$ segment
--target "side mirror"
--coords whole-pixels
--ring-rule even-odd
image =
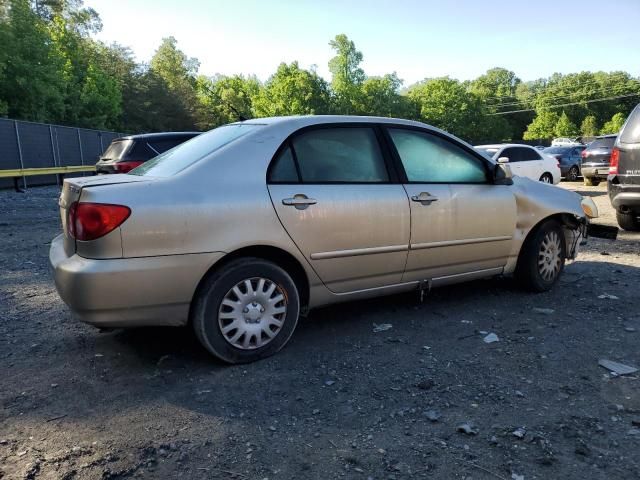
[[[513,175],[510,166],[506,162],[502,162],[495,165],[494,172],[494,184],[503,185],[512,185],[513,181],[512,179]]]
[[[499,157],[497,160],[498,163],[500,164],[504,164],[509,163],[509,158],[507,157]]]

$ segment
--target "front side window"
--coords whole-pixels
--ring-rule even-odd
[[[528,161],[541,160],[541,158],[539,154],[532,148],[519,147],[518,150],[520,151],[521,161]]]
[[[430,183],[486,183],[487,179],[486,172],[483,162],[449,141],[428,133],[402,129],[389,129],[390,135],[395,146],[405,171],[409,182]]]
[[[303,183],[383,183],[388,182],[389,178],[381,151],[374,130],[370,128],[335,127],[337,128],[325,128],[308,131],[294,137],[292,143],[300,174]]]
[[[509,163],[513,163],[518,162],[522,159],[517,148],[505,148],[501,153],[498,158],[500,158],[505,157],[509,159]]]

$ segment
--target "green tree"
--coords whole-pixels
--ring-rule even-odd
[[[544,110],[538,113],[523,135],[523,139],[528,140],[550,139],[554,137],[555,133],[555,127],[558,123],[559,117],[555,111]]]
[[[622,113],[618,112],[612,116],[610,120],[605,123],[602,128],[600,133],[604,135],[605,134],[611,134],[618,133],[621,129],[627,117]]]
[[[409,100],[413,102],[416,107],[419,119],[454,134],[473,142],[482,138],[479,126],[482,122],[482,112],[480,102],[476,96],[468,92],[467,88],[458,81],[447,77],[432,79],[427,79],[411,87],[407,94]]]
[[[108,75],[97,66],[93,64],[89,64],[80,94],[79,126],[102,129],[112,128],[113,129],[118,127],[121,113],[122,97],[121,91],[117,82],[114,78]]]
[[[177,40],[173,37],[163,38],[161,44],[152,57],[150,64],[150,70],[164,81],[169,91],[179,99],[183,107],[178,123],[185,129],[191,129],[195,126],[197,105],[196,82],[196,75],[200,64],[197,59],[187,57],[177,46]]]
[[[209,129],[224,124],[253,117],[253,101],[259,96],[261,87],[259,81],[254,77],[246,78],[240,75],[233,76],[219,76],[211,78],[203,76],[197,77],[198,113],[198,120],[197,124],[200,129]]]
[[[328,84],[315,72],[301,69],[296,61],[289,65],[281,63],[276,72],[265,84],[255,99],[253,107],[256,116],[302,115],[315,114],[324,114],[329,112],[330,104],[330,94]]]
[[[589,115],[584,118],[581,124],[580,128],[580,132],[583,137],[595,137],[598,133],[598,129],[596,119],[594,115]]]
[[[407,98],[399,94],[399,90],[402,84],[402,80],[400,80],[395,72],[381,77],[368,77],[361,85],[360,94],[354,103],[355,113],[359,115],[372,115],[386,117],[404,117],[409,115],[409,107]]]
[[[576,125],[572,122],[570,120],[566,113],[563,111],[558,120],[554,128],[554,135],[557,137],[574,137],[578,135],[578,130]]]
[[[359,67],[363,59],[363,54],[357,50],[353,41],[349,40],[345,34],[340,34],[328,43],[335,50],[336,54],[329,62],[329,69],[332,75],[331,86],[335,95],[336,106],[337,112],[345,114],[354,113],[356,106],[359,102],[360,92],[360,88],[366,77],[364,71]]]
[[[45,22],[33,12],[27,0],[11,0],[3,2],[1,10],[0,35],[2,42],[0,49],[0,110],[12,118],[40,121],[55,121],[60,118],[63,107],[64,97],[63,60],[52,46],[52,39]]]

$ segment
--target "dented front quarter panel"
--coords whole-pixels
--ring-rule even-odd
[[[581,204],[582,197],[577,193],[555,186],[516,176],[513,180],[512,191],[516,200],[517,212],[516,226],[513,237],[512,249],[509,260],[505,268],[505,273],[513,273],[517,263],[518,255],[527,236],[533,228],[544,220],[552,216],[562,215],[565,228],[565,236],[569,258],[574,258],[577,251],[569,251],[571,246],[580,244],[576,235],[582,235],[582,231],[576,231],[580,225],[586,225],[587,219],[582,209]]]

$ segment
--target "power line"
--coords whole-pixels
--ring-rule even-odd
[[[580,102],[575,102],[549,106],[543,107],[549,109],[560,108],[568,106],[584,104],[585,103],[592,103],[613,100],[623,98],[631,97],[640,95],[640,93],[634,93],[632,94],[628,94],[605,98],[589,100]],[[510,111],[487,114],[485,116],[490,116],[505,115],[515,113],[528,112],[532,111],[536,111],[536,109],[522,109]]]
[[[551,85],[548,84],[535,90],[535,93],[531,94],[531,97],[535,97],[537,95],[541,92],[552,89],[559,85],[557,82]],[[593,85],[600,85],[603,83],[601,81],[594,79],[589,80],[581,82],[578,85],[579,87]],[[515,94],[511,95],[506,95],[490,97],[486,97],[485,100],[490,100],[511,99],[515,98]],[[628,82],[634,82],[640,86],[640,81],[634,78],[630,78],[625,80]],[[503,102],[499,102],[495,104],[491,104],[491,106],[497,106]]]
[[[587,92],[581,91],[547,97],[544,97],[544,100],[549,100],[561,98],[566,97],[571,97],[577,95],[587,95],[597,93],[601,94],[607,92],[621,89],[618,85],[613,87],[605,87],[597,89]],[[486,104],[487,107],[496,108],[504,108],[502,107],[521,105],[528,101],[526,100],[507,103],[495,104]],[[625,89],[634,87],[621,87]]]

